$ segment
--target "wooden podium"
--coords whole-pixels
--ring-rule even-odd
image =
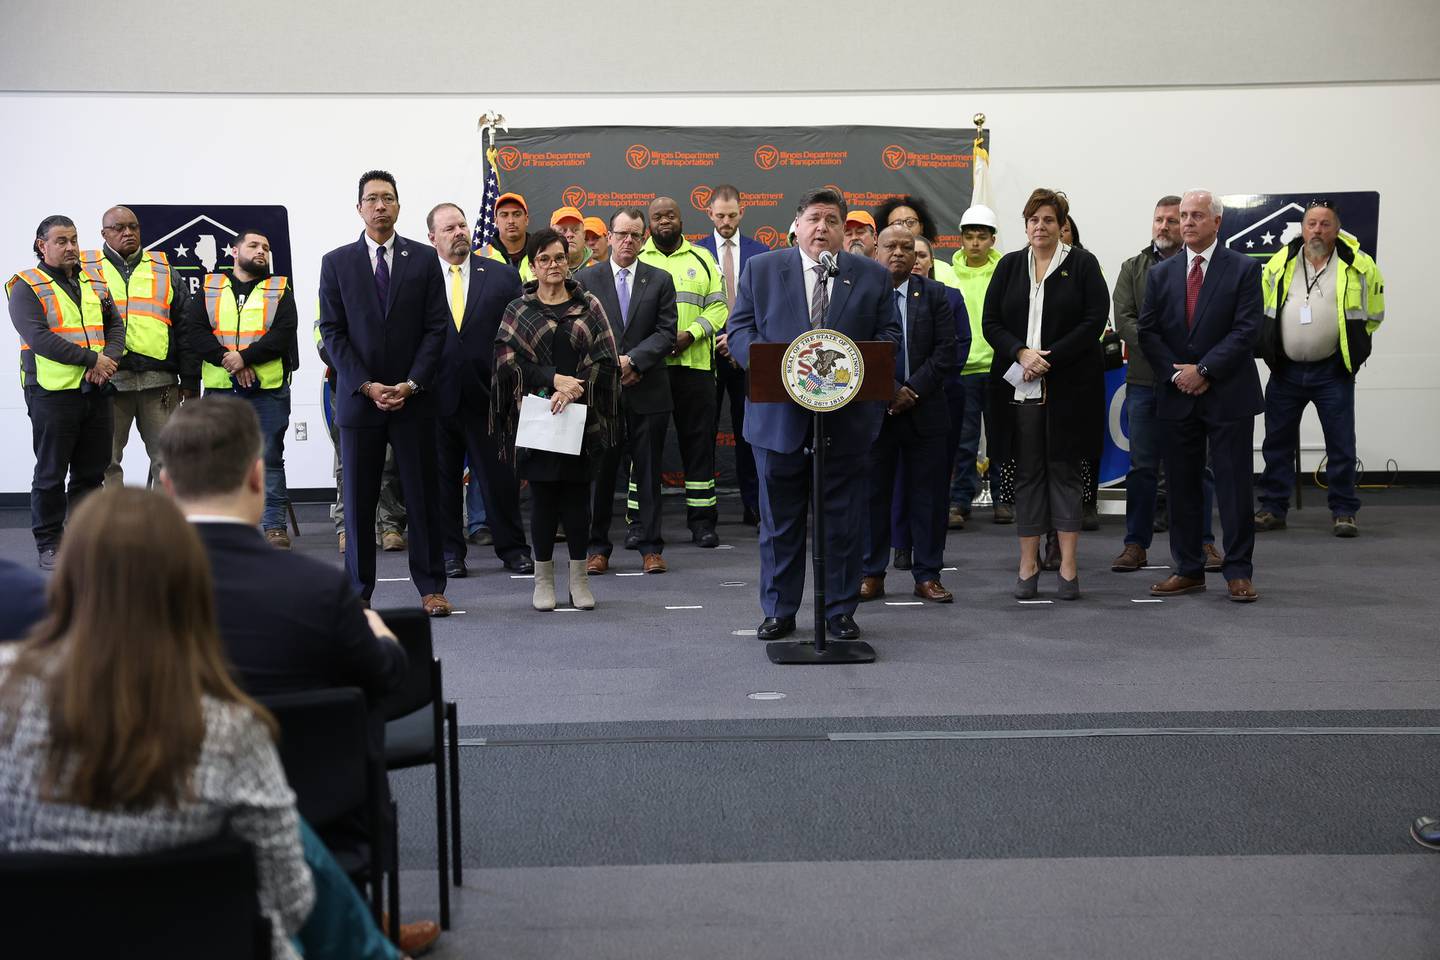
[[[826,435],[827,412],[812,412],[814,424],[812,446],[811,536],[814,609],[814,641],[775,641],[767,644],[767,657],[775,664],[854,664],[875,662],[876,654],[870,644],[863,641],[827,641],[825,576],[826,572],[825,542],[826,538],[823,502],[823,480],[828,439]],[[753,343],[749,352],[749,399],[755,403],[787,403],[802,406],[793,399],[783,383],[783,358],[792,345],[784,343]],[[856,342],[862,357],[865,371],[859,390],[845,404],[867,401],[889,402],[893,397],[894,344],[887,341]]]

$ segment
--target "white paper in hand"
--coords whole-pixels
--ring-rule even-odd
[[[1004,374],[1004,379],[1014,387],[1015,387],[1022,399],[1034,399],[1042,396],[1042,379],[1037,379],[1029,381],[1024,381],[1024,368],[1016,361]]]
[[[551,413],[551,400],[528,394],[522,398],[515,446],[572,455],[579,454],[582,447],[587,410],[586,404],[570,403],[558,414]]]

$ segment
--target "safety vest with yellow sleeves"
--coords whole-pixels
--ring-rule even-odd
[[[646,264],[665,270],[672,278],[676,294],[677,332],[690,332],[694,342],[677,357],[667,357],[666,364],[711,371],[715,335],[724,328],[728,315],[724,283],[717,264],[706,250],[699,248],[682,238],[679,246],[669,254],[660,251],[651,236],[640,250],[638,259]]]
[[[8,299],[15,284],[22,282],[30,287],[42,307],[49,330],[54,334],[75,345],[100,353],[105,347],[104,302],[112,296],[104,283],[82,273],[77,278],[82,293],[79,305],[40,269],[27,269],[19,272],[8,281],[5,288]],[[22,341],[21,348],[22,385],[33,383],[48,391],[79,389],[88,367],[82,364],[69,364],[48,359]],[[33,375],[26,364],[27,356],[33,363]]]
[[[244,350],[269,332],[287,284],[287,278],[279,276],[267,277],[256,284],[242,307],[237,304],[229,274],[211,273],[206,276],[203,287],[206,313],[214,336],[225,347],[238,352]],[[253,367],[260,389],[275,389],[285,384],[284,360],[278,357]],[[202,381],[206,389],[233,389],[232,375],[222,367],[203,361],[202,366]]]
[[[1359,249],[1358,243],[1341,234],[1337,239],[1334,254],[1339,267],[1335,278],[1339,350],[1348,372],[1354,374],[1370,355],[1372,348],[1372,336],[1384,319],[1384,280],[1374,259]],[[1303,238],[1297,238],[1269,259],[1262,271],[1263,298],[1265,321],[1259,341],[1259,354],[1272,369],[1286,361],[1279,325],[1281,316],[1303,248]]]
[[[171,309],[173,294],[171,268],[165,253],[157,251],[142,251],[140,259],[127,278],[99,249],[81,252],[82,271],[87,275],[106,284],[115,300],[116,307],[126,328],[125,350],[163,361],[168,358],[170,346]]]
[[[522,284],[534,279],[529,257],[527,256],[522,258],[517,267]],[[508,265],[509,261],[492,243],[486,246],[485,257]]]

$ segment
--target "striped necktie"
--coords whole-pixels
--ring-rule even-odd
[[[817,264],[813,269],[815,277],[810,314],[810,325],[812,329],[821,327],[824,323],[828,307],[827,278],[826,268],[822,265]]]

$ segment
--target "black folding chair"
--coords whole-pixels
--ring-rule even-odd
[[[379,758],[370,756],[366,698],[360,689],[347,686],[256,698],[274,715],[281,729],[279,754],[302,817],[322,836],[329,827],[353,821],[358,810],[365,830],[366,852],[363,857],[352,852],[331,850],[340,866],[348,875],[368,885],[374,918],[378,926],[382,919],[384,874],[397,869],[391,831],[384,826],[385,794],[383,787],[385,773]],[[386,846],[392,846],[390,857],[385,854]]]
[[[141,855],[118,856],[42,853],[12,853],[0,855],[0,913],[9,918],[4,930],[4,955],[18,957],[104,957],[108,960],[152,960],[164,957],[204,957],[208,960],[259,960],[271,957],[271,924],[260,911],[256,865],[251,847],[228,835],[190,845]]]
[[[450,878],[446,860],[453,865],[453,883],[462,884],[457,710],[455,702],[444,700],[441,661],[434,656],[429,616],[417,609],[385,610],[380,614],[407,652],[409,669],[403,685],[384,701],[386,724],[386,769],[394,770],[433,765],[435,777],[437,866],[439,886],[440,920],[443,929],[450,929]],[[449,736],[448,754],[449,842],[446,823],[447,763],[445,735],[447,725]]]

